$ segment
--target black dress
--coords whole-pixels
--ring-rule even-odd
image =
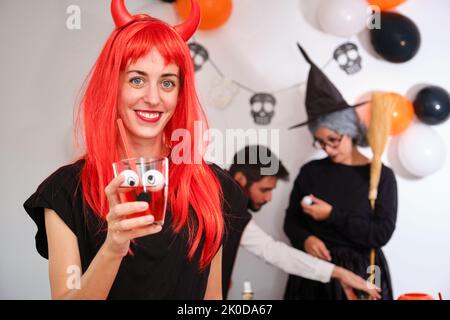
[[[397,187],[394,172],[383,164],[375,210],[371,209],[368,197],[370,174],[370,165],[350,166],[334,163],[328,158],[320,160],[312,161],[303,166],[294,183],[294,187],[291,193],[289,206],[287,210],[284,225],[285,232],[294,247],[304,251],[304,242],[308,236],[313,235],[322,240],[329,250],[334,264],[347,268],[364,278],[368,279],[369,256],[371,247],[376,249],[376,264],[381,272],[381,286],[383,299],[392,299],[392,287],[388,265],[381,249],[390,239],[395,229],[397,210]],[[335,280],[325,284],[290,275],[285,293],[285,299],[302,299],[306,300],[317,299],[345,299],[345,295],[339,283]],[[329,218],[324,221],[316,221],[302,211],[300,203],[303,197],[309,193],[329,203],[333,208]],[[362,298],[364,293],[357,292]]]
[[[188,236],[187,229],[183,228],[179,233],[174,233],[171,227],[172,221],[172,215],[168,205],[163,228],[159,233],[136,239],[131,245],[133,255],[128,254],[123,259],[107,299],[203,299],[206,290],[209,271],[209,266],[203,271],[199,272],[199,263],[203,242],[201,242],[192,260],[187,259],[188,250],[187,243]],[[40,255],[48,260],[48,248],[44,217],[44,208],[53,209],[77,237],[81,261],[82,272],[85,272],[105,240],[106,236],[106,224],[88,207],[85,211],[80,176],[85,160],[80,160],[75,163],[60,168],[45,180],[24,204],[24,208],[37,225],[36,248]],[[246,199],[237,184],[230,184],[226,173],[217,166],[212,165],[212,169],[220,181],[224,194],[224,199],[222,208],[225,216],[229,213],[231,209],[228,203],[239,203],[239,199]],[[193,211],[190,216],[195,216]]]
[[[248,203],[248,198],[245,196],[240,198],[236,197],[228,199],[228,201],[236,201],[228,204],[232,208],[226,217],[225,232],[223,243],[222,268],[222,284],[223,298],[227,300],[228,292],[231,286],[231,278],[242,235],[246,226],[252,218],[252,216],[248,211],[247,207]],[[237,187],[241,188],[230,175],[226,178],[224,174],[224,179],[230,179],[229,184],[235,183]]]

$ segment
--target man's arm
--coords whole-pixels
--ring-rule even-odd
[[[281,269],[287,273],[322,282],[324,283],[329,282],[335,265],[319,259],[294,248],[281,241],[277,241],[265,232],[252,220],[250,220],[243,232],[240,245],[252,253],[269,263]]]

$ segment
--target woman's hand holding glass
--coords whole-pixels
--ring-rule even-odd
[[[112,255],[118,257],[123,257],[128,253],[131,240],[159,232],[163,226],[154,224],[154,218],[151,214],[134,218],[127,218],[130,214],[141,212],[147,209],[149,205],[147,202],[140,201],[121,203],[118,194],[118,189],[125,179],[124,175],[119,175],[111,181],[109,185],[104,189],[108,200],[110,210],[106,217],[108,227],[106,239],[103,247]]]

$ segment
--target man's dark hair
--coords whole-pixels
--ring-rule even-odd
[[[238,172],[243,173],[247,179],[247,187],[249,187],[252,183],[257,182],[267,176],[273,176],[279,179],[286,181],[289,179],[289,173],[277,156],[267,147],[259,145],[250,145],[242,149],[235,154],[233,158],[233,162],[229,170],[232,177]]]

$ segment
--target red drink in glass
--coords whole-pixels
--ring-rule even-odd
[[[126,159],[113,163],[114,176],[122,175],[125,176],[125,180],[119,188],[118,191],[121,203],[141,201],[146,201],[149,205],[147,210],[129,215],[127,218],[131,218],[140,217],[146,215],[153,215],[155,224],[163,225],[167,203],[168,183],[168,158],[150,159],[141,157],[139,158]]]
[[[140,201],[144,201],[148,202],[149,206],[145,211],[140,212],[129,215],[128,218],[133,218],[142,216],[147,215],[153,215],[155,220],[154,224],[163,224],[165,215],[166,206],[165,195],[164,197],[165,187],[158,191],[151,191],[147,190],[145,191],[143,186],[139,186],[135,187],[119,187],[119,196],[122,203],[129,202]]]

